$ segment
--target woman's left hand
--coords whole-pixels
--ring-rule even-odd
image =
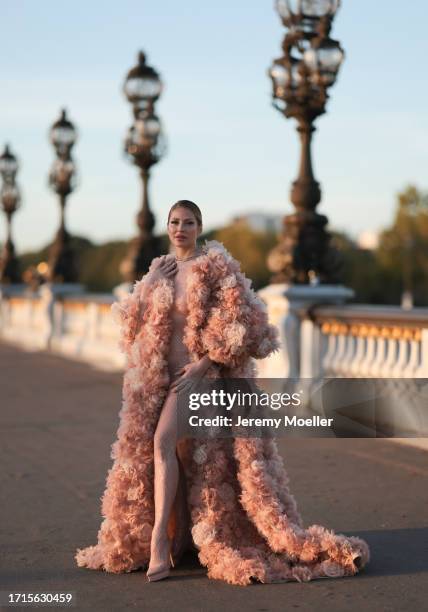
[[[195,383],[199,382],[203,377],[209,367],[205,358],[203,358],[196,362],[187,364],[176,372],[179,377],[171,384],[171,389],[177,393],[186,389],[189,389]]]

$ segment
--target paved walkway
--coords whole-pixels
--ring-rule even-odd
[[[26,353],[0,343],[1,438],[0,451],[1,506],[0,519],[0,591],[76,592],[78,610],[122,611],[126,609],[188,611],[277,611],[292,610],[317,612],[343,610],[383,611],[424,610],[428,599],[428,454],[424,451],[378,439],[290,439],[280,448],[286,458],[292,487],[306,524],[319,523],[346,534],[360,535],[368,541],[372,551],[372,561],[363,573],[355,577],[299,583],[239,587],[208,579],[192,557],[166,581],[148,584],[142,571],[117,575],[77,568],[73,558],[75,549],[94,543],[100,522],[100,497],[103,492],[106,473],[111,464],[109,454],[118,423],[121,393],[121,375],[96,371],[87,365],[44,353]]]

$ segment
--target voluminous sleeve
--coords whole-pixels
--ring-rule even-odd
[[[123,297],[118,301],[113,303],[111,307],[111,311],[113,319],[119,326],[119,331],[120,335],[119,342],[119,347],[122,352],[126,352],[127,350],[134,341],[142,314],[142,304],[139,298],[139,288],[138,284],[143,280],[135,282],[132,293]]]
[[[229,367],[236,367],[249,357],[260,359],[265,357],[279,349],[279,333],[277,328],[269,323],[265,304],[257,295],[251,287],[251,282],[239,269],[239,263],[229,267],[226,274],[219,278],[214,291],[214,301],[205,326],[202,331],[202,345],[211,360]]]
[[[148,272],[139,280],[134,283],[131,293],[124,296],[119,300],[111,305],[111,311],[113,319],[119,326],[120,331],[119,346],[120,350],[125,353],[128,351],[134,341],[139,329],[141,325],[144,310],[147,305],[142,301],[141,296],[142,291],[148,280],[149,273],[153,270],[153,264],[161,258],[154,258]]]

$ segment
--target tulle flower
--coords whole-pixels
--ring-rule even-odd
[[[200,465],[206,462],[207,458],[207,455],[202,445],[195,450],[193,454],[193,458],[196,463]]]
[[[192,528],[192,534],[193,540],[196,546],[200,548],[205,545],[209,544],[215,539],[216,535],[216,531],[214,527],[205,521],[201,521],[195,524]]]

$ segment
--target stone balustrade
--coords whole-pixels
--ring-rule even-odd
[[[385,379],[385,384],[393,385],[393,401],[388,400],[385,410],[397,422],[403,423],[403,406],[408,408],[411,402],[408,385],[403,385],[402,379],[428,378],[428,308],[402,309],[398,307],[343,304],[344,300],[352,296],[352,292],[344,287],[286,287],[282,285],[272,285],[260,291],[259,295],[266,302],[270,321],[280,329],[281,350],[267,359],[257,361],[259,377],[295,379],[309,391],[325,378],[364,378]],[[47,350],[70,357],[84,360],[100,368],[120,371],[125,366],[125,358],[118,348],[119,330],[111,314],[111,305],[116,298],[111,294],[100,295],[84,293],[81,286],[57,286],[43,285],[37,293],[3,287],[0,293],[0,338],[29,350]],[[405,424],[414,436],[418,436],[418,419],[407,409]],[[428,449],[427,439],[418,438],[400,439]],[[128,285],[118,288],[118,294],[128,290]],[[325,410],[320,406],[320,414]]]
[[[408,311],[392,306],[343,305],[339,306],[322,306],[312,310],[311,315],[302,321],[301,340],[301,376],[384,378],[428,378],[428,308],[414,308]]]
[[[299,378],[344,377],[407,378],[428,377],[428,308],[418,308],[407,310],[392,306],[377,306],[346,304],[319,304],[313,301],[302,303],[301,294],[295,302],[291,297],[286,302],[277,291],[272,291],[273,285],[258,292],[267,303],[270,320],[279,327],[282,346],[281,352],[259,362],[259,376]],[[118,349],[118,328],[112,318],[110,309],[115,297],[111,294],[85,294],[80,286],[56,287],[45,285],[37,293],[3,290],[0,301],[0,337],[29,349],[47,349],[73,357],[82,358],[104,367],[119,369],[124,366],[124,359]],[[300,291],[310,292],[311,288],[307,286]]]
[[[53,287],[45,284],[36,294],[30,293],[11,294],[4,290],[0,303],[0,337],[7,341],[17,344],[28,350],[38,350],[45,349],[71,357],[84,360],[104,369],[114,370],[123,368],[125,364],[124,355],[118,350],[119,330],[111,315],[110,309],[115,297],[111,294],[104,295],[83,293],[81,287]]]
[[[287,287],[283,285],[273,285],[260,291],[266,302],[270,318],[279,327],[283,350],[260,363],[258,376],[266,378],[279,375],[285,378],[296,380],[297,387],[305,390],[306,406],[323,416],[328,409],[318,392],[327,378],[366,379],[376,379],[376,413],[386,420],[391,431],[406,432],[407,437],[401,437],[397,432],[392,439],[428,449],[428,438],[419,437],[421,431],[427,429],[427,411],[424,404],[424,382],[417,379],[428,379],[428,308],[414,308],[407,310],[394,306],[338,304],[333,287],[330,299],[336,303],[328,304],[327,287],[322,288],[323,296],[319,287]]]

